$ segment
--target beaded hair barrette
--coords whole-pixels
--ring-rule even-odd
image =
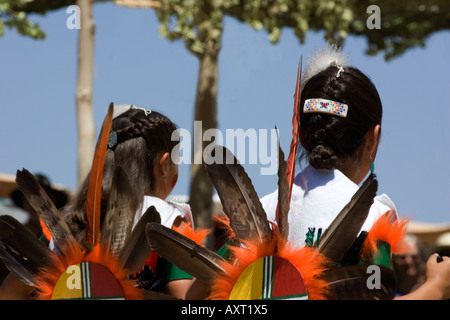
[[[343,103],[338,102],[331,100],[316,98],[310,99],[305,100],[303,111],[305,113],[326,113],[346,118],[348,110],[348,105]]]

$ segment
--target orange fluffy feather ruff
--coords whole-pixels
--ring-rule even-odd
[[[202,230],[198,228],[196,229],[193,228],[191,223],[185,223],[177,227],[173,226],[173,230],[174,230],[199,244],[201,244],[205,238],[211,231],[210,229],[204,229]]]
[[[51,299],[55,285],[62,274],[66,271],[69,266],[85,262],[97,263],[107,268],[115,277],[120,283],[126,300],[138,300],[143,298],[139,289],[135,287],[135,281],[127,277],[132,273],[128,270],[122,269],[120,261],[101,245],[97,244],[91,252],[87,253],[80,248],[77,244],[67,245],[64,251],[64,255],[59,254],[54,256],[56,264],[56,268],[50,268],[40,271],[37,278],[38,286],[37,285],[38,295],[38,299],[47,300]],[[199,244],[201,244],[206,236],[210,233],[210,230],[194,230],[189,222],[178,227],[173,227],[176,231],[184,235]]]
[[[230,247],[232,260],[224,263],[223,266],[225,272],[218,277],[214,282],[211,289],[211,293],[208,299],[213,300],[228,300],[230,294],[237,280],[244,270],[252,263],[260,258],[267,256],[278,256],[291,262],[300,272],[303,278],[308,294],[309,299],[314,300],[320,300],[325,299],[326,289],[326,282],[318,277],[326,270],[330,263],[328,260],[314,249],[309,247],[301,248],[294,248],[288,243],[276,232],[271,241],[262,243],[258,241],[243,241],[241,247]]]
[[[134,285],[134,280],[127,279],[127,277],[130,273],[128,270],[122,269],[119,260],[111,254],[108,250],[104,250],[100,245],[96,245],[92,251],[86,254],[77,244],[70,246],[68,246],[64,252],[64,255],[55,255],[56,268],[41,270],[37,278],[38,286],[37,285],[38,295],[38,299],[47,300],[51,299],[55,285],[62,274],[66,271],[69,266],[84,262],[97,263],[107,268],[115,277],[120,283],[126,300],[138,300],[143,298],[139,290]]]
[[[366,258],[372,256],[377,250],[377,241],[382,241],[388,243],[391,249],[391,253],[398,254],[407,250],[407,244],[402,241],[407,231],[406,226],[410,219],[411,218],[405,218],[399,219],[394,211],[389,211],[378,218],[378,219],[369,231],[362,248],[362,256]]]

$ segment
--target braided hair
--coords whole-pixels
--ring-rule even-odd
[[[344,162],[351,160],[356,167],[360,162],[365,139],[370,128],[378,124],[381,125],[382,115],[382,103],[376,88],[370,79],[357,68],[346,66],[344,71],[335,65],[331,65],[309,79],[303,87],[300,105],[300,139],[303,149],[302,159],[307,156],[309,164],[317,169],[326,169],[339,168]],[[305,100],[311,98],[322,98],[337,101],[348,105],[349,110],[346,118],[338,117],[333,115],[320,113],[303,113],[303,107]]]
[[[134,190],[135,199],[138,203],[138,211],[142,206],[144,195],[155,195],[153,169],[157,157],[162,153],[171,152],[178,142],[171,140],[172,133],[177,129],[176,125],[167,117],[156,111],[149,113],[137,108],[131,108],[113,119],[110,133],[115,135],[117,139],[113,145],[110,144],[107,151],[103,170],[101,216],[101,224],[103,220],[114,174],[115,168],[119,166],[125,169],[131,186]],[[87,218],[85,214],[86,202],[89,180],[89,174],[79,188],[72,207],[65,213],[65,219],[72,231],[77,237],[78,242],[84,247],[89,249],[90,245],[87,241]]]
[[[155,193],[153,182],[153,169],[156,159],[159,154],[167,152],[171,153],[172,149],[177,145],[177,141],[171,141],[172,132],[177,129],[176,125],[169,119],[160,113],[153,111],[147,115],[141,109],[131,109],[114,118],[111,131],[117,135],[117,144],[109,150],[105,162],[105,168],[109,172],[104,173],[106,179],[112,179],[113,171],[106,168],[112,169],[116,166],[121,166],[126,169],[128,175],[131,183],[137,190],[135,190],[139,196],[152,195]],[[110,185],[109,181],[105,184]]]

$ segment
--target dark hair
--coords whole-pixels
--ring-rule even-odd
[[[117,137],[117,145],[108,151],[105,163],[104,176],[106,180],[106,185],[110,185],[114,172],[114,167],[119,166],[123,167],[127,173],[131,183],[136,189],[136,193],[141,196],[154,194],[153,175],[153,169],[156,157],[161,153],[166,152],[171,152],[178,142],[171,140],[172,133],[178,128],[170,119],[158,112],[154,111],[147,115],[142,110],[136,109],[131,109],[116,117],[113,121],[111,131],[116,133]]]
[[[144,195],[154,195],[153,169],[157,156],[164,152],[171,152],[178,142],[171,140],[172,132],[178,128],[170,119],[160,113],[153,111],[147,115],[143,110],[132,108],[113,119],[111,133],[115,132],[118,142],[107,150],[103,172],[102,189],[102,206],[101,223],[102,223],[110,190],[115,168],[120,166],[126,171],[131,186],[134,190],[135,198],[138,203],[137,207],[141,209]],[[84,247],[89,248],[89,243],[85,242],[87,230],[87,220],[85,212],[89,178],[89,174],[79,188],[72,207],[66,214],[66,218],[73,233],[77,235],[77,239]]]
[[[303,149],[306,153],[309,162],[315,169],[327,169],[338,168],[341,162],[350,159],[359,164],[362,148],[367,134],[370,128],[382,122],[382,104],[376,88],[370,79],[359,70],[353,67],[345,67],[338,75],[339,67],[331,66],[317,74],[307,81],[303,88],[300,100],[300,138]],[[322,113],[303,113],[304,100],[313,98],[323,98],[343,103],[348,105],[348,113],[346,118]]]

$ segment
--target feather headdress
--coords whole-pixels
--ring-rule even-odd
[[[172,299],[173,297],[139,289],[128,276],[136,272],[144,263],[151,251],[145,232],[147,223],[160,222],[159,214],[154,207],[150,207],[132,231],[133,220],[138,204],[125,171],[120,166],[115,169],[103,224],[100,228],[100,203],[103,166],[114,107],[111,103],[98,139],[88,188],[86,213],[89,230],[87,237],[93,248],[85,248],[78,242],[60,213],[52,203],[48,196],[32,174],[25,169],[17,172],[16,182],[30,204],[35,210],[50,232],[56,251],[52,251],[12,217],[0,216],[0,257],[8,267],[10,271],[25,283],[35,288],[39,299]]]

